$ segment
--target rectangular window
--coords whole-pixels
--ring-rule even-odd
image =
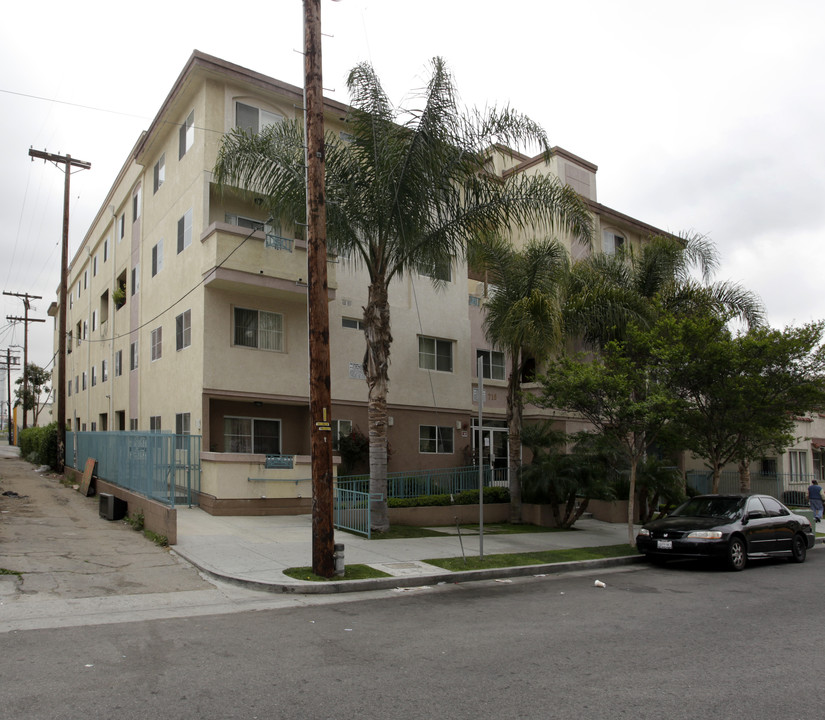
[[[623,250],[625,243],[625,238],[609,230],[605,230],[603,234],[603,253],[606,255],[613,255]]]
[[[139,219],[141,210],[141,187],[139,186],[136,190],[132,198],[133,202],[133,222],[135,222]]]
[[[448,426],[447,427],[437,426],[427,426],[423,425],[419,427],[419,453],[453,454],[453,428]]]
[[[429,337],[419,336],[419,368],[447,372],[453,372],[452,355],[452,350],[453,342],[448,340],[443,340]]]
[[[175,434],[178,436],[186,436],[190,435],[190,413],[177,413],[175,420]],[[176,440],[176,449],[186,449],[188,445],[184,437],[178,437]]]
[[[342,317],[342,327],[360,330],[364,329],[363,321],[359,319],[344,317]]]
[[[139,289],[140,277],[140,272],[139,263],[132,268],[131,273],[131,294],[133,297]]]
[[[125,212],[120,215],[118,222],[118,241],[124,238],[125,234]]]
[[[159,327],[151,331],[151,361],[159,360],[162,356],[162,327]]]
[[[191,311],[187,310],[176,317],[176,350],[181,350],[191,345]]]
[[[165,154],[162,154],[160,158],[154,167],[153,174],[153,192],[156,193],[165,180]]]
[[[161,425],[161,416],[150,416],[150,432],[160,432],[162,428]]]
[[[192,110],[179,129],[179,159],[183,158],[187,151],[192,147],[194,139],[194,110]]]
[[[505,380],[505,360],[503,352],[493,351],[477,350],[477,360],[479,357],[483,358],[482,375],[483,378],[500,380]]]
[[[234,312],[234,345],[268,350],[283,351],[283,315],[276,313],[239,308],[235,307]]]
[[[788,451],[790,474],[790,482],[807,481],[807,451]]]
[[[158,243],[152,247],[152,277],[156,276],[162,269],[163,265],[163,239],[160,239]]]
[[[74,383],[75,391],[75,395],[79,390],[79,376],[76,375]]]
[[[72,353],[72,349],[73,331],[69,330],[67,336],[67,343],[66,348],[67,354],[68,354]]]
[[[97,273],[98,265],[98,255],[93,256],[93,277],[96,277]]]
[[[87,386],[87,375],[85,371],[82,371],[81,376],[82,381],[81,388],[84,392],[86,390]]]
[[[102,360],[101,365],[101,381],[105,383],[108,379],[108,365],[106,360]]]
[[[177,231],[177,253],[181,253],[185,248],[190,246],[192,241],[192,210],[190,209],[178,220]]]
[[[108,259],[108,239],[107,237],[104,241],[103,254],[103,262],[106,263]]]
[[[96,432],[97,430],[97,423],[93,421],[92,423],[91,421],[91,432]]]
[[[91,387],[95,387],[97,383],[97,369],[96,365],[92,365],[91,368]]]
[[[67,396],[71,398],[72,392],[72,383],[71,378],[67,384]]]
[[[138,429],[138,419],[136,418],[130,418],[129,425],[130,423],[130,431],[137,431]]]
[[[138,341],[133,341],[130,346],[130,370],[135,370],[138,366]]]
[[[88,337],[88,322],[84,320],[83,322],[82,335],[83,340],[86,340]]]
[[[451,260],[447,260],[435,264],[431,267],[420,268],[419,272],[423,275],[440,281],[447,282],[451,281]]]
[[[95,309],[93,312],[92,310],[91,321],[91,329],[93,333],[96,330],[97,326],[97,312]]]
[[[261,221],[233,214],[227,213],[225,215],[225,221],[229,224],[255,231],[265,231],[265,223]]]
[[[83,283],[83,290],[87,289],[88,285],[88,270],[84,270]]]
[[[334,420],[331,422],[332,438],[332,448],[335,452],[340,450],[340,438],[349,436],[352,432],[352,422],[349,420]]]
[[[280,420],[271,420],[258,418],[224,417],[224,442],[225,452],[265,454],[281,454],[280,437]]]
[[[236,102],[236,127],[244,129],[255,134],[259,133],[268,126],[275,125],[283,121],[283,116],[248,105],[240,102]]]
[[[114,373],[115,377],[120,377],[122,374],[122,350],[118,350],[115,354],[114,359]]]

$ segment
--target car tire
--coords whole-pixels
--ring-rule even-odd
[[[734,571],[740,571],[745,569],[747,562],[747,553],[746,546],[743,540],[738,537],[734,537],[730,542],[728,546],[727,561],[728,567]]]
[[[797,534],[793,537],[791,556],[793,561],[797,563],[805,562],[807,550],[807,541],[801,534]]]

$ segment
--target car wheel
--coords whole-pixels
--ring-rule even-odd
[[[801,563],[805,561],[807,549],[807,543],[805,538],[802,535],[798,534],[794,536],[792,547],[792,559],[794,562]]]
[[[730,542],[728,548],[728,554],[727,558],[729,569],[736,571],[740,571],[744,569],[747,563],[747,556],[745,543],[741,538],[735,537]]]

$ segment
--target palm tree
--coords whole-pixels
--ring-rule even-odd
[[[496,236],[477,240],[471,247],[471,261],[475,270],[483,270],[491,287],[485,307],[483,326],[488,341],[505,353],[510,365],[506,398],[508,434],[508,470],[510,493],[510,523],[521,522],[521,443],[523,408],[521,383],[530,362],[538,364],[551,352],[560,347],[564,336],[563,319],[563,286],[569,267],[568,255],[564,247],[555,239],[531,240],[521,251],[502,238]]]
[[[514,149],[537,147],[547,155],[550,148],[545,132],[536,123],[508,108],[468,112],[458,110],[454,83],[442,59],[433,59],[429,84],[418,93],[419,108],[402,110],[392,106],[370,64],[360,64],[351,71],[347,84],[353,102],[347,120],[350,143],[329,132],[326,138],[327,229],[329,246],[348,262],[367,270],[370,282],[363,320],[366,343],[364,366],[368,392],[370,491],[373,495],[371,523],[376,532],[389,528],[386,506],[388,368],[392,341],[388,292],[390,281],[414,270],[434,276],[434,270],[462,255],[468,241],[477,235],[532,226],[547,228],[559,227],[581,236],[589,233],[590,219],[576,193],[553,178],[513,173],[503,180],[488,171],[489,148],[499,143]],[[305,218],[303,131],[297,122],[285,122],[254,135],[236,129],[224,138],[214,172],[218,186],[241,188],[262,197],[272,216],[294,222]]]
[[[744,322],[751,328],[764,324],[764,310],[761,302],[755,294],[732,282],[712,282],[712,277],[719,264],[718,253],[713,243],[703,235],[690,234],[682,237],[670,236],[655,236],[637,252],[620,252],[613,255],[594,255],[577,262],[572,269],[569,296],[565,311],[567,326],[591,347],[602,348],[611,340],[622,340],[631,321],[646,328],[652,325],[661,310],[684,312],[701,309]]]

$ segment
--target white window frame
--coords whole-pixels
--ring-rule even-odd
[[[450,426],[419,425],[419,454],[453,454],[455,445],[454,440],[454,429]],[[448,442],[449,449],[445,448]]]
[[[107,360],[101,360],[101,382],[105,383],[108,379],[108,367]]]
[[[152,248],[152,255],[151,259],[152,263],[152,269],[151,274],[154,278],[163,268],[163,237]]]
[[[138,340],[136,340],[130,344],[130,371],[137,370],[139,365],[139,347]]]
[[[114,376],[119,378],[122,374],[122,350],[116,350],[114,358]]]
[[[193,213],[190,207],[178,221],[177,228],[177,253],[179,254],[192,244],[193,229],[192,225]]]
[[[285,343],[285,319],[283,314],[275,312],[239,307],[233,307],[232,324],[232,346],[276,352],[283,352]],[[238,327],[238,312],[247,313],[255,313],[254,327],[251,327],[245,331]],[[249,338],[251,342],[237,342],[240,337],[239,333],[244,333],[244,339]],[[268,337],[269,341],[262,344],[262,340]],[[252,344],[252,337],[254,333],[254,344]],[[263,325],[271,325],[267,328]]]
[[[191,310],[188,309],[176,317],[176,352],[191,346]]]
[[[151,361],[153,362],[162,358],[162,326],[159,326],[151,331]]]
[[[160,188],[165,181],[165,153],[163,153],[153,168],[153,193],[157,193]]]
[[[808,477],[808,453],[804,450],[789,450],[788,455],[790,481],[793,482],[807,481]]]
[[[351,434],[353,429],[353,425],[351,420],[338,419],[338,420],[331,420],[332,442],[332,448],[335,452],[340,450],[340,438]]]
[[[454,341],[426,336],[418,336],[419,343],[418,352],[418,365],[420,369],[427,370],[452,373],[454,365],[453,356],[453,349]],[[444,352],[444,348],[449,348],[449,356]],[[444,363],[447,358],[448,362]]]
[[[627,242],[627,239],[625,235],[621,235],[612,230],[603,230],[603,241],[602,250],[605,255],[615,255],[617,251],[625,247]]]
[[[505,380],[506,364],[505,354],[499,351],[477,349],[476,358],[476,369],[479,356],[484,358],[482,369],[482,377],[486,379],[497,380]]]
[[[276,454],[280,455],[283,441],[282,424],[281,420],[276,418],[259,418],[239,416],[224,416],[224,451],[233,453],[256,454]],[[256,447],[255,441],[257,434],[255,428],[256,423],[276,423],[278,428],[278,443],[277,452],[272,452],[260,447]],[[234,427],[235,432],[227,433],[227,421],[236,421]],[[248,423],[249,431],[241,433],[241,423]],[[228,442],[227,438],[236,438]]]
[[[345,328],[360,330],[364,331],[364,325],[363,320],[355,318],[346,317],[342,317],[342,327]]]
[[[254,134],[258,134],[266,127],[278,124],[284,121],[284,117],[278,113],[268,111],[241,101],[236,101],[235,108],[235,127],[241,128]],[[239,112],[243,107],[245,112],[251,115],[250,111],[257,111],[257,119],[253,122],[241,124],[239,121]]]
[[[181,125],[179,132],[179,159],[183,158],[194,143],[194,110],[192,110]]]
[[[162,416],[158,415],[150,416],[150,432],[162,432]]]

